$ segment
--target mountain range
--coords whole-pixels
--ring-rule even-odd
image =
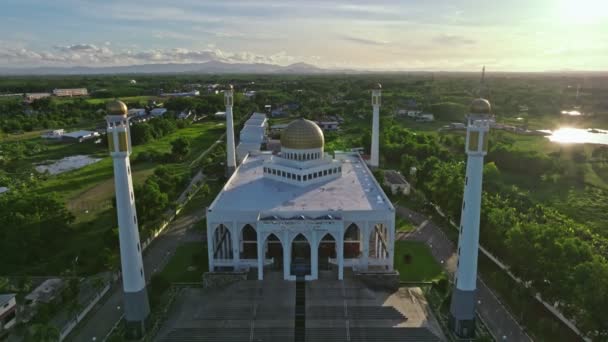
[[[271,64],[257,63],[250,64],[244,63],[229,63],[218,61],[209,61],[202,63],[193,63],[181,64],[177,63],[155,64],[148,64],[121,66],[95,67],[78,66],[70,67],[46,67],[24,68],[0,68],[0,75],[70,75],[93,74],[147,74],[180,73],[221,74],[315,74],[355,72],[352,70],[345,70],[325,69],[306,63],[297,63],[285,66]]]

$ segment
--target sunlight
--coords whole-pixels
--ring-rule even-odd
[[[581,143],[585,142],[588,138],[588,133],[584,130],[568,127],[563,127],[554,131],[550,139],[551,141],[563,143]]]
[[[563,0],[558,4],[561,20],[567,23],[576,23],[585,24],[592,23],[607,15],[608,9],[608,2],[604,0]]]

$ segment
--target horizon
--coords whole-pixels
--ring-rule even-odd
[[[281,1],[267,0],[253,2],[234,0],[217,3],[180,0],[170,5],[157,0],[137,0],[124,4],[117,0],[87,3],[85,7],[76,0],[59,0],[51,4],[37,0],[8,0],[4,7],[5,17],[0,26],[5,34],[0,40],[0,68],[7,70],[58,67],[64,68],[85,67],[93,68],[158,64],[181,64],[204,63],[211,61],[251,64],[259,63],[283,66],[304,63],[328,70],[349,70],[367,72],[476,72],[484,65],[494,72],[602,72],[608,69],[608,4],[598,0],[536,0],[532,1],[510,0],[499,3],[439,0],[424,2],[382,0],[374,3],[341,0],[300,2],[295,0]]]

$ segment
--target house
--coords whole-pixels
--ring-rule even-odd
[[[51,95],[50,93],[26,93],[25,96],[25,101],[30,103],[36,100],[48,97],[52,96]]]
[[[219,119],[220,118],[225,118],[226,114],[224,111],[219,111],[214,114],[214,117]]]
[[[425,122],[430,122],[434,121],[434,115],[429,113],[423,113],[421,114],[415,118],[416,121]]]
[[[199,96],[201,91],[195,90],[189,92],[185,92],[165,93],[161,93],[160,96],[167,97],[186,97]]]
[[[54,89],[53,91],[53,95],[59,97],[67,97],[80,96],[84,96],[88,95],[88,92],[86,88],[73,88],[71,89]]]
[[[251,91],[246,91],[243,95],[249,99],[255,96],[256,95],[256,91],[250,90]]]
[[[55,299],[60,293],[64,287],[64,283],[61,279],[57,278],[51,278],[46,280],[32,291],[32,292],[25,296],[25,301],[26,305],[33,306],[39,303],[49,303]]]
[[[282,109],[275,109],[271,111],[271,116],[274,117],[278,116],[282,116],[286,114]]]
[[[339,128],[339,123],[336,121],[318,121],[317,124],[323,131],[337,131]]]
[[[65,133],[62,135],[62,139],[69,141],[75,140],[81,143],[82,142],[99,137],[100,135],[99,133],[95,131],[80,130],[73,132]]]
[[[273,125],[270,127],[270,131],[273,135],[281,133],[288,125],[289,124],[275,124],[277,125]]]
[[[61,139],[63,136],[65,132],[64,133],[64,129],[54,129],[56,130],[52,130],[44,132],[41,136],[41,138],[46,139]]]
[[[389,187],[392,194],[396,194],[400,193],[405,195],[409,195],[410,191],[410,185],[403,176],[399,172],[392,170],[387,170],[383,172],[384,177],[384,181],[383,185]]]
[[[155,108],[150,111],[150,114],[155,117],[163,116],[167,111],[167,109],[165,108]]]
[[[178,115],[178,119],[184,120],[188,118],[192,115],[192,111],[190,110],[186,110],[188,111],[183,111]]]
[[[1,188],[0,186],[0,195],[5,193],[9,191],[9,188],[7,187],[2,186]]]
[[[2,333],[9,329],[15,325],[17,320],[16,317],[17,308],[16,301],[16,294],[0,294],[0,336],[2,336]]]
[[[128,110],[128,116],[142,116],[147,114],[147,112],[145,108],[133,108]]]

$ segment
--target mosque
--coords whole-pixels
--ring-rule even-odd
[[[234,141],[227,141],[228,169],[232,172],[224,187],[207,210],[207,233],[209,264],[209,271],[256,271],[259,280],[272,273],[286,280],[317,280],[321,274],[343,280],[346,269],[356,272],[392,272],[395,234],[395,209],[373,175],[370,168],[357,152],[325,151],[324,133],[316,123],[301,118],[292,121],[282,133],[280,152],[258,151],[249,153],[233,172],[231,167],[234,163]],[[374,121],[372,139],[372,166],[377,166],[379,126],[377,118],[380,105],[380,85],[372,93]],[[227,113],[232,113],[233,91],[231,87],[225,94]],[[235,132],[228,132],[227,139],[233,139]],[[233,129],[233,122],[227,122],[227,130]],[[232,121],[232,115],[227,115],[227,120]]]

